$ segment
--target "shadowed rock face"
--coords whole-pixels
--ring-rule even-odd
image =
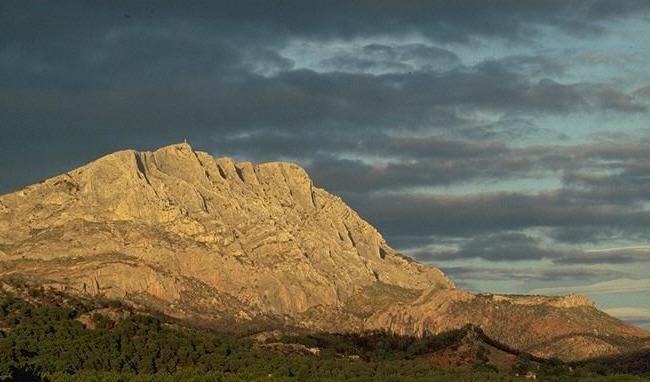
[[[598,312],[586,298],[575,296],[560,298],[474,295],[456,288],[441,271],[403,257],[390,248],[380,234],[338,198],[315,186],[304,170],[295,164],[275,162],[256,165],[194,151],[185,143],[149,152],[120,151],[80,168],[0,198],[0,272],[3,278],[19,278],[28,282],[87,295],[101,295],[147,306],[174,317],[196,320],[234,330],[250,328],[295,327],[312,330],[341,331],[386,330],[415,335],[439,332],[473,323],[506,344],[541,354],[575,358],[618,351],[647,333]],[[567,351],[558,341],[581,341],[581,349]],[[615,337],[618,342],[604,340]]]

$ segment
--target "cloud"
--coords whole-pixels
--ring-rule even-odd
[[[546,26],[577,35],[590,35],[603,33],[610,22],[629,17],[641,18],[648,13],[649,6],[644,1],[624,0],[613,3],[605,0],[584,2],[578,4],[559,1],[537,1],[524,3],[514,0],[493,1],[489,3],[473,0],[450,3],[446,1],[411,1],[407,4],[384,1],[380,3],[368,0],[351,2],[338,0],[325,3],[311,3],[307,6],[301,1],[288,1],[271,5],[264,1],[253,0],[239,2],[235,5],[228,1],[196,2],[161,2],[143,1],[137,3],[118,1],[100,4],[90,4],[83,2],[71,2],[64,4],[42,4],[21,2],[3,6],[3,17],[0,23],[9,32],[25,32],[18,37],[14,34],[1,34],[5,40],[35,41],[35,37],[54,39],[72,35],[81,28],[89,31],[138,23],[159,23],[184,22],[195,25],[215,24],[223,29],[253,30],[262,36],[267,35],[278,37],[298,36],[319,39],[337,38],[350,39],[361,36],[421,34],[435,40],[450,42],[466,42],[478,38],[498,38],[508,41],[528,41]],[[39,28],[27,28],[30,21]]]
[[[643,327],[650,330],[650,309],[642,307],[618,307],[616,308],[603,309],[606,313],[637,326]]]
[[[637,97],[650,99],[650,86],[645,86],[635,90],[632,94],[632,95]]]
[[[560,178],[565,188],[557,193],[557,198],[587,202],[627,204],[647,199],[650,183],[645,175],[650,164],[643,155],[650,147],[649,143],[625,144],[588,144],[573,146],[533,146],[513,148],[499,142],[489,141],[450,139],[437,136],[394,136],[380,131],[371,132],[361,129],[343,135],[330,131],[305,131],[299,135],[288,132],[262,130],[215,139],[216,151],[223,155],[242,155],[261,159],[287,157],[299,160],[305,158],[311,174],[319,183],[336,192],[361,192],[464,183],[471,181],[492,181],[514,179]],[[353,156],[363,159],[348,159]]]
[[[625,230],[608,227],[586,225],[579,227],[561,227],[548,230],[548,236],[556,242],[563,244],[594,244],[618,239],[631,236],[631,232],[625,232]]]
[[[641,17],[649,8],[642,3],[608,6],[610,13],[599,11],[604,5],[526,4],[511,2],[454,4],[422,2],[404,4],[360,2],[308,6],[292,2],[271,6],[263,2],[167,4],[116,2],[102,4],[73,3],[61,4],[16,3],[4,6],[0,18],[0,96],[3,148],[0,152],[0,192],[4,192],[83,163],[105,153],[127,147],[147,149],[188,137],[198,149],[241,157],[251,155],[265,159],[290,158],[309,164],[326,187],[342,191],[368,191],[370,187],[393,188],[448,184],[470,180],[499,179],[536,175],[536,167],[515,151],[498,145],[459,142],[432,137],[396,139],[406,132],[422,137],[433,132],[471,139],[473,133],[497,139],[535,130],[534,116],[590,112],[645,113],[648,101],[608,83],[558,80],[565,68],[541,54],[512,54],[464,65],[456,47],[472,48],[496,39],[517,43],[538,37],[536,30],[547,28],[575,33],[602,33],[606,24],[624,17]],[[330,67],[324,71],[297,68],[295,62],[280,52],[295,41],[339,44],[342,54],[318,58]],[[366,183],[356,182],[354,189],[330,174],[346,164],[369,173]],[[356,159],[361,155],[387,155],[399,157],[381,168]],[[500,115],[496,121],[484,115]],[[319,158],[309,153],[314,146]]]
[[[343,159],[333,159],[317,161],[308,166],[311,173],[318,184],[322,184],[334,192],[365,192],[387,190],[395,191],[420,186],[435,186],[466,182],[470,180],[507,179],[517,176],[517,168],[522,163],[502,161],[492,166],[477,163],[480,159],[469,160],[465,158],[458,160],[448,160],[432,159],[409,162],[368,163],[359,160]],[[505,165],[499,168],[498,164]]]
[[[421,193],[384,193],[358,196],[348,193],[345,198],[365,216],[378,225],[385,232],[390,235],[438,235],[467,236],[498,231],[540,227],[611,226],[634,229],[645,226],[650,222],[650,212],[613,204],[598,204],[565,198],[559,191],[525,193],[503,192],[455,196],[441,195],[429,195]]]
[[[139,135],[149,137],[146,147],[188,137],[199,144],[199,148],[213,152],[228,147],[220,137],[248,131],[252,140],[241,139],[240,145],[255,146],[254,139],[274,131],[280,138],[298,134],[305,138],[321,135],[332,138],[311,141],[329,145],[337,153],[336,143],[350,139],[350,132],[381,137],[396,129],[417,130],[434,128],[442,131],[464,126],[482,124],[457,111],[460,106],[497,111],[564,112],[597,106],[605,103],[590,91],[584,93],[577,86],[529,82],[512,73],[483,73],[479,70],[454,71],[443,74],[422,73],[383,75],[379,76],[345,73],[317,73],[306,70],[281,71],[290,64],[261,54],[257,70],[276,73],[268,77],[249,72],[240,54],[226,45],[217,45],[217,51],[200,59],[158,59],[154,52],[144,55],[152,58],[115,75],[110,72],[130,53],[113,52],[96,64],[64,63],[20,81],[34,84],[20,90],[13,89],[16,84],[7,87],[0,94],[0,112],[4,119],[3,132],[9,148],[0,159],[4,169],[16,166],[17,148],[39,145],[31,137],[35,134],[52,138],[47,142],[74,148],[83,146],[89,135],[102,138],[102,149],[94,151],[97,155],[120,148]],[[395,178],[397,172],[411,170],[424,176],[417,185],[439,178],[426,176],[426,171],[452,173],[443,183],[467,178],[463,171],[473,177],[498,176],[507,172],[508,157],[502,155],[501,162],[484,161],[482,165],[495,164],[490,170],[467,161],[451,163],[436,162],[413,165],[393,164],[385,174]],[[415,138],[410,142],[393,140],[393,152],[408,153],[409,147],[418,150]],[[285,156],[307,155],[298,145],[290,146],[287,138]],[[38,82],[53,87],[58,82],[57,91],[34,88]],[[444,145],[429,140],[431,153],[435,153]],[[447,141],[447,153],[463,145]],[[11,70],[19,70],[25,64],[18,59]],[[203,51],[204,47],[196,46],[182,51]],[[527,159],[521,156],[512,158],[521,162]],[[6,78],[18,78],[26,74],[21,73]],[[205,140],[205,136],[213,136],[214,140]],[[39,170],[31,167],[25,173]],[[420,149],[427,147],[426,138]]]
[[[565,294],[569,292],[572,292],[584,294],[609,294],[632,293],[641,293],[650,291],[650,279],[633,279],[621,278],[582,286],[564,287],[541,288],[531,291],[531,293],[538,294]]]
[[[544,244],[541,238],[518,232],[506,231],[490,234],[482,234],[464,240],[459,244],[457,249],[433,250],[420,249],[410,252],[412,256],[421,261],[432,261],[436,262],[454,260],[481,259],[496,262],[509,262],[526,261],[547,259],[556,264],[569,265],[620,264],[646,262],[650,261],[650,246],[612,248],[596,250],[584,250],[552,244]]]
[[[619,307],[617,308],[613,308],[605,309],[604,311],[609,314],[620,318],[624,318],[628,319],[632,318],[637,319],[643,318],[649,320],[650,320],[650,308],[634,307]]]
[[[345,198],[389,236],[418,235],[427,237],[447,235],[465,237],[480,234],[528,228],[545,228],[551,239],[564,244],[599,243],[609,240],[629,240],[648,241],[646,228],[650,214],[644,206],[650,197],[650,181],[647,175],[649,168],[647,154],[650,147],[645,139],[637,139],[637,143],[593,143],[571,146],[533,146],[514,148],[502,145],[483,146],[461,145],[453,149],[462,155],[455,156],[439,150],[443,157],[431,159],[416,157],[398,166],[389,161],[387,165],[376,169],[361,162],[350,162],[348,167],[335,161],[313,164],[315,178],[345,193]],[[509,192],[471,193],[455,196],[425,193],[420,191],[394,192],[397,190],[415,186],[456,184],[494,180],[551,178],[561,176],[562,187],[554,190],[535,192]],[[354,194],[365,192],[362,184],[371,184],[374,190],[387,189],[383,192],[368,195]],[[638,258],[639,254],[617,253],[610,261]],[[340,178],[334,177],[339,167],[349,169],[349,176]],[[605,261],[607,256],[583,256],[596,261]],[[361,185],[354,182],[357,171],[363,180]],[[419,153],[413,147],[406,152]]]
[[[541,247],[538,239],[532,237],[518,232],[504,232],[500,233],[483,235],[472,238],[462,243],[457,251],[445,252],[435,255],[441,259],[480,258],[491,261],[506,261],[539,260],[545,258],[558,257],[557,253]]]
[[[558,264],[620,264],[640,262],[646,262],[650,261],[650,247],[646,246],[632,247],[613,248],[594,251],[578,251],[567,254],[561,258],[555,259],[554,262]]]
[[[208,131],[273,129],[288,132],[325,128],[335,134],[354,126],[356,130],[377,131],[400,128],[412,130],[440,126],[450,128],[467,120],[458,114],[459,106],[501,112],[562,113],[594,110],[602,108],[625,112],[632,110],[643,111],[645,107],[634,103],[610,102],[608,98],[626,99],[618,90],[600,92],[586,86],[545,81],[531,82],[516,74],[507,72],[487,72],[482,69],[446,72],[442,74],[427,73],[373,75],[346,73],[318,73],[307,70],[280,71],[272,77],[261,77],[226,62],[236,59],[237,53],[224,48],[222,56],[209,56],[202,60],[141,61],[140,66],[114,74],[106,71],[120,66],[118,56],[102,65],[66,64],[22,79],[21,83],[33,82],[35,88],[11,91],[12,85],[5,88],[3,94],[5,113],[14,113],[26,102],[40,100],[31,107],[41,115],[53,110],[61,111],[59,118],[65,121],[79,117],[105,124],[112,122],[107,116],[109,112],[119,115],[125,126],[133,128],[142,116],[152,116],[147,128],[176,123]],[[60,83],[59,92],[44,92],[39,82],[50,85]],[[78,94],[62,91],[66,87],[75,90],[83,89],[89,97],[79,99]],[[16,77],[25,76],[20,67],[26,63],[20,60],[7,72],[22,71]],[[7,114],[8,120],[15,125],[18,115]],[[163,109],[158,106],[170,102],[174,108]],[[160,86],[160,78],[165,78],[164,86]],[[127,57],[132,53],[127,50],[122,55]],[[71,109],[72,102],[81,107]]]
[[[279,131],[259,130],[223,136],[213,139],[219,153],[245,155],[249,157],[261,156],[276,158],[290,155],[296,158],[309,158],[322,169],[328,165],[318,161],[335,161],[340,154],[355,154],[360,157],[373,158],[380,157],[392,160],[394,164],[409,163],[419,160],[441,160],[445,161],[466,159],[476,161],[482,159],[495,159],[510,152],[506,145],[496,142],[473,142],[447,139],[435,136],[421,136],[415,137],[390,135],[383,132],[351,131],[343,135],[327,131],[309,130],[305,129],[301,134]],[[359,160],[357,162],[361,165],[367,162]]]
[[[376,74],[381,74],[399,72],[428,71],[435,71],[439,72],[461,67],[461,60],[456,54],[446,49],[420,43],[395,44],[391,45],[373,43],[336,54],[320,61],[318,65],[320,71],[337,71],[357,73],[362,72]]]
[[[564,73],[564,68],[561,64],[541,55],[513,55],[495,59],[489,59],[478,64],[478,66],[488,68],[492,67],[499,68],[506,68],[509,70],[519,74],[535,77],[558,76]]]
[[[454,279],[476,281],[483,281],[487,280],[494,281],[539,281],[546,282],[569,281],[594,281],[604,277],[621,276],[622,274],[617,272],[579,268],[548,268],[544,269],[536,268],[513,268],[509,267],[499,268],[492,268],[468,266],[461,266],[449,267],[443,266],[440,268]]]

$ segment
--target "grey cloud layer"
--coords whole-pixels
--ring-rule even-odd
[[[580,200],[562,199],[557,191],[532,195],[519,193],[499,193],[452,197],[446,196],[433,196],[413,194],[347,195],[348,199],[359,208],[361,212],[375,222],[388,233],[397,235],[412,234],[424,235],[443,234],[457,236],[470,236],[479,233],[535,227],[578,227],[591,226],[607,228],[611,226],[632,230],[643,229],[650,221],[650,211],[615,205],[603,205]]]
[[[569,281],[573,281],[577,280],[584,281],[588,281],[597,280],[603,277],[613,278],[620,277],[620,273],[610,271],[596,270],[581,268],[548,269],[530,268],[503,268],[465,267],[443,267],[444,271],[456,278],[466,280],[491,280],[496,281],[521,280],[552,281],[562,280]]]
[[[88,31],[135,22],[168,23],[179,19],[196,23],[213,22],[243,29],[254,29],[272,37],[301,36],[313,38],[351,38],[359,36],[393,35],[417,32],[441,41],[464,41],[473,37],[495,37],[507,40],[527,40],[543,26],[556,27],[575,34],[603,33],[607,22],[617,21],[627,17],[644,17],[650,8],[647,2],[640,0],[621,0],[614,2],[603,0],[591,0],[569,3],[559,0],[538,0],[523,2],[514,0],[480,1],[476,0],[444,1],[411,1],[407,3],[388,1],[292,1],[273,3],[261,0],[251,0],[234,3],[227,1],[194,1],[172,2],[142,1],[135,3],[128,1],[114,1],[107,3],[68,2],[61,4],[38,2],[23,2],[3,4],[4,16],[0,25],[5,25],[4,40],[34,41],[35,37],[70,38],[80,30]],[[38,24],[40,28],[28,28],[29,23]]]
[[[288,70],[292,64],[272,52],[251,48],[242,52],[219,40],[206,43],[191,31],[170,37],[160,32],[113,32],[109,41],[74,56],[51,60],[40,51],[33,57],[27,52],[5,50],[0,62],[7,74],[0,95],[0,112],[4,119],[3,132],[9,149],[0,154],[0,165],[8,177],[0,182],[5,190],[25,182],[25,177],[11,170],[20,149],[32,145],[36,152],[49,152],[32,139],[35,134],[56,140],[47,140],[49,148],[58,144],[80,147],[93,137],[106,143],[96,145],[95,153],[109,151],[128,145],[134,135],[148,136],[146,149],[166,141],[191,137],[203,149],[228,151],[228,146],[204,138],[211,135],[220,137],[248,131],[252,134],[271,130],[299,135],[307,141],[311,135],[327,131],[328,140],[318,143],[330,146],[355,134],[379,134],[390,129],[407,130],[465,128],[484,124],[467,113],[467,109],[517,113],[560,113],[607,109],[623,112],[643,112],[646,106],[631,95],[596,84],[561,84],[548,80],[533,82],[507,67],[500,67],[495,63],[440,72],[431,71],[378,75],[347,73],[318,73],[306,70]],[[276,70],[287,69],[268,78],[250,72],[251,62]],[[165,54],[156,49],[168,40],[171,47],[178,46],[173,55]],[[300,144],[284,152],[284,156],[300,158]],[[141,38],[136,44],[127,37],[122,45],[120,34]],[[242,143],[255,148],[255,140]],[[55,142],[65,135],[70,141]]]
[[[615,264],[622,264],[650,262],[650,246],[635,248],[625,248],[594,251],[585,251],[577,249],[571,249],[554,246],[542,243],[540,239],[518,232],[506,232],[478,235],[462,243],[457,250],[419,251],[410,254],[422,261],[440,261],[473,259],[477,258],[495,262],[511,262],[549,259],[555,264],[568,265]]]

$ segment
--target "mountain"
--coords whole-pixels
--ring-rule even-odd
[[[477,295],[458,289],[440,270],[414,261],[393,250],[375,229],[337,197],[315,186],[304,170],[295,164],[276,162],[256,165],[193,151],[188,144],[177,144],[151,152],[121,151],[105,156],[83,167],[0,197],[0,276],[7,283],[21,283],[83,296],[101,296],[153,309],[176,319],[229,331],[246,333],[270,330],[344,332],[386,331],[398,334],[420,336],[448,331],[472,324],[481,328],[486,335],[508,346],[540,356],[574,360],[640,349],[649,344],[650,333],[626,324],[596,309],[586,297],[571,295],[562,297]]]

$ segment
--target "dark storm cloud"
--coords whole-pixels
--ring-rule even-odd
[[[327,133],[304,133],[299,135],[291,134],[257,132],[250,135],[237,135],[220,139],[215,143],[221,155],[243,154],[249,157],[275,158],[286,157],[288,152],[294,154],[296,158],[311,158],[311,162],[307,164],[310,173],[317,183],[333,191],[348,191],[363,192],[372,190],[405,188],[419,186],[445,184],[473,178],[504,177],[513,176],[519,166],[528,170],[533,165],[523,166],[524,158],[508,159],[507,154],[511,151],[505,145],[491,142],[468,142],[448,140],[434,137],[416,138],[387,136],[383,134],[349,133],[345,138]],[[393,159],[384,165],[367,163],[359,160],[339,159],[331,156],[338,153],[354,153],[358,155]],[[495,164],[490,167],[481,164],[490,162]]]
[[[490,181],[510,179],[533,179],[554,176],[560,176],[565,187],[556,192],[554,199],[566,201],[567,205],[602,203],[621,205],[635,205],[648,199],[650,194],[650,179],[647,175],[650,168],[646,153],[650,150],[648,141],[585,144],[576,146],[535,146],[512,148],[502,143],[492,142],[451,140],[438,137],[402,137],[362,131],[349,131],[343,136],[326,131],[305,131],[300,134],[260,131],[221,137],[215,143],[218,153],[225,155],[240,155],[262,159],[286,157],[298,160],[309,158],[305,163],[318,184],[336,192],[361,192],[406,189],[416,187],[456,184],[471,181]],[[337,158],[338,153],[374,158],[370,160]]]
[[[252,29],[271,37],[346,38],[417,33],[442,41],[465,41],[474,37],[495,37],[507,40],[527,40],[543,26],[551,26],[576,34],[602,33],[607,23],[627,17],[642,17],[647,14],[650,7],[647,2],[639,0],[565,2],[560,0],[528,1],[504,0],[487,2],[474,0],[449,1],[411,1],[407,3],[392,1],[284,1],[279,3],[258,0],[233,3],[226,1],[194,1],[172,2],[143,1],[137,2],[117,1],[97,3],[77,2],[56,3],[31,1],[3,4],[1,24],[8,33],[0,41],[17,40],[32,42],[41,37],[54,38],[75,36],[79,30],[90,31],[137,22],[154,22],[167,23],[181,21],[197,24],[209,22],[241,30]],[[35,29],[29,25],[39,25]]]
[[[456,251],[440,254],[441,259],[468,258],[480,258],[491,261],[507,261],[536,260],[557,257],[558,253],[542,248],[539,240],[525,234],[517,232],[503,232],[494,234],[482,235],[476,237],[462,243],[459,249]]]
[[[625,204],[634,205],[650,198],[650,164],[646,154],[650,149],[649,142],[628,143],[588,144],[576,146],[532,146],[520,148],[512,148],[500,143],[490,142],[449,140],[436,137],[407,138],[377,135],[362,137],[350,136],[347,141],[329,139],[326,135],[318,139],[320,147],[307,147],[311,150],[334,153],[339,151],[383,158],[381,163],[347,159],[321,159],[309,165],[312,174],[317,181],[335,191],[346,192],[360,192],[402,189],[421,186],[444,185],[478,180],[482,181],[560,176],[564,187],[555,194],[554,198],[575,205],[591,203]],[[247,142],[264,141],[274,142],[271,136],[261,135],[253,140],[249,136],[231,147],[243,149]],[[299,146],[302,140],[310,141],[312,137],[304,136],[287,140],[287,144]],[[274,148],[281,150],[288,148],[279,144]]]
[[[585,251],[577,249],[559,248],[555,245],[551,246],[544,244],[540,238],[519,232],[506,232],[476,235],[470,239],[461,242],[457,249],[449,250],[419,250],[409,253],[416,259],[427,262],[437,262],[453,260],[481,259],[493,262],[502,262],[509,263],[521,261],[541,260],[546,259],[556,264],[569,265],[622,264],[645,262],[650,261],[650,247],[628,248],[613,249],[594,251]]]
[[[391,167],[357,169],[362,176],[355,178],[350,174],[341,178],[341,186],[347,187],[344,197],[367,218],[380,227],[390,241],[392,237],[419,237],[419,247],[426,247],[426,242],[439,244],[443,238],[463,238],[458,250],[433,253],[425,249],[415,254],[422,259],[435,260],[480,258],[491,261],[535,260],[550,259],[559,264],[623,264],[649,261],[650,252],[642,250],[622,250],[599,252],[586,252],[574,249],[558,249],[557,243],[570,244],[600,244],[610,241],[619,242],[629,240],[643,243],[650,239],[646,228],[650,222],[650,212],[643,206],[650,200],[650,169],[647,154],[650,148],[646,139],[640,138],[635,142],[597,143],[574,146],[532,146],[516,149],[497,145],[470,149],[462,156],[446,156],[428,169],[416,167],[428,162],[421,160],[402,165],[408,170],[391,172],[392,182],[381,183],[376,177],[383,179]],[[377,190],[384,188],[398,190],[400,185],[443,184],[447,182],[461,182],[483,173],[488,174],[484,178],[531,177],[544,172],[562,174],[563,186],[555,190],[535,193],[507,192],[453,196],[431,195],[413,192],[378,192],[364,194],[363,182],[374,184]],[[527,228],[543,228],[542,235],[531,236],[512,231]],[[333,184],[338,184],[334,176],[336,169],[329,173],[317,170],[316,175],[330,177]],[[435,171],[440,162],[456,171]],[[541,244],[540,239],[545,236],[556,244]],[[433,175],[428,179],[422,179],[421,173]],[[345,166],[341,163],[341,174],[346,174]],[[456,174],[455,180],[444,174]],[[502,174],[490,169],[504,169]],[[349,162],[347,168],[355,169]],[[362,179],[361,185],[354,179]]]
[[[236,56],[222,46],[223,50],[207,56],[203,64],[189,59],[181,59],[155,63],[149,67],[144,62],[137,68],[115,77],[104,71],[113,69],[128,53],[112,53],[101,59],[109,62],[96,65],[88,78],[82,81],[89,95],[99,97],[92,100],[109,109],[121,98],[127,98],[136,91],[157,90],[138,102],[138,109],[117,111],[147,113],[149,108],[176,97],[170,112],[180,110],[195,114],[212,123],[212,129],[236,126],[240,128],[271,127],[283,129],[294,128],[311,128],[324,125],[331,129],[354,127],[360,128],[429,127],[458,120],[456,115],[458,107],[469,107],[495,111],[540,112],[562,113],[605,108],[617,111],[644,111],[645,107],[612,88],[605,93],[599,86],[585,85],[565,85],[546,80],[531,82],[523,77],[502,68],[476,68],[439,73],[421,72],[410,74],[390,74],[378,76],[346,73],[317,73],[306,70],[282,72],[275,76],[268,78],[244,71],[229,73],[224,62]],[[47,76],[56,81],[78,74],[74,65],[62,65]],[[26,98],[39,96],[26,90],[14,90],[10,87],[3,92],[6,97]],[[50,108],[58,108],[60,92],[51,95],[49,100],[47,91],[43,97]],[[171,76],[163,85],[155,80],[171,74],[177,77]],[[42,79],[40,72],[31,79],[35,81]],[[105,89],[112,90],[109,94],[101,93]],[[211,61],[220,63],[212,66]]]
[[[644,3],[624,2],[606,14],[598,1],[575,6],[560,2],[465,2],[410,2],[408,6],[397,2],[302,3],[243,2],[178,3],[140,2],[80,3],[23,2],[2,4],[0,19],[0,109],[4,145],[0,153],[1,193],[85,162],[107,152],[126,147],[148,149],[187,137],[200,149],[242,156],[224,144],[229,136],[251,136],[251,141],[239,140],[239,146],[254,147],[260,157],[272,158],[283,145],[283,155],[310,164],[313,160],[306,148],[315,144],[304,139],[293,146],[277,139],[277,146],[256,144],[255,139],[275,130],[275,137],[313,137],[326,130],[318,142],[326,162],[313,164],[326,186],[343,188],[325,175],[340,164],[335,160],[351,133],[384,136],[388,130],[459,129],[485,124],[469,115],[477,111],[517,114],[565,113],[587,111],[645,112],[647,106],[636,97],[602,84],[557,82],[541,77],[558,75],[563,68],[541,56],[513,56],[481,63],[465,68],[455,53],[431,43],[367,43],[362,47],[364,64],[397,69],[401,62],[411,63],[414,71],[381,75],[293,70],[295,64],[278,50],[294,40],[324,41],[331,38],[392,37],[419,34],[439,42],[468,41],[476,37],[519,41],[530,38],[538,26],[552,26],[567,30],[601,30],[604,24],[628,15],[642,16],[646,10]],[[367,185],[390,187],[389,181],[401,182],[411,166],[419,175],[413,185],[442,184],[474,178],[506,176],[507,167],[475,170],[470,163],[438,164],[424,161],[414,164],[391,163],[386,170],[372,173]],[[403,144],[392,148],[400,155],[417,156],[419,148]],[[504,121],[514,131],[525,131],[531,127],[515,125],[516,118]],[[451,151],[440,146],[431,148],[431,152]],[[363,163],[353,163],[360,170],[367,170]],[[349,148],[351,154],[360,153],[354,146]],[[445,169],[459,175],[442,174]],[[460,148],[451,141],[449,148]]]
[[[212,140],[204,140],[206,136],[220,137],[228,134],[269,129],[304,134],[325,129],[337,141],[353,130],[358,133],[391,129],[449,128],[472,123],[458,112],[459,108],[562,113],[614,105],[622,111],[641,111],[644,107],[634,104],[611,104],[590,87],[557,84],[546,81],[530,82],[519,75],[492,67],[435,73],[391,74],[379,76],[347,73],[317,73],[305,70],[280,72],[270,77],[264,77],[242,69],[246,52],[239,54],[226,44],[213,43],[214,47],[199,60],[184,58],[163,59],[150,52],[139,52],[149,58],[151,65],[131,63],[129,71],[115,75],[110,74],[120,62],[128,61],[129,53],[116,50],[99,56],[93,65],[53,64],[26,74],[18,68],[24,63],[4,60],[2,64],[25,76],[25,89],[17,89],[13,74],[5,80],[9,85],[0,92],[0,111],[4,120],[3,131],[8,147],[0,164],[13,167],[12,159],[21,156],[17,148],[31,147],[32,151],[44,153],[31,138],[36,135],[65,141],[61,142],[48,141],[48,145],[74,148],[86,145],[90,136],[106,143],[94,145],[96,154],[122,148],[139,135],[150,137],[143,149],[186,137],[191,138],[200,149],[211,151],[220,148]],[[263,51],[256,64],[276,68],[287,68],[292,64]],[[200,47],[184,47],[182,51],[205,51]],[[78,152],[70,154],[85,160],[93,159]],[[4,190],[9,180],[2,180]],[[290,151],[285,156],[298,156]]]
[[[484,232],[492,232],[533,227],[569,227],[594,225],[620,227],[624,229],[637,226],[647,226],[650,222],[650,212],[613,204],[597,204],[561,198],[559,192],[547,192],[534,194],[512,193],[501,193],[460,196],[436,196],[398,193],[367,195],[344,194],[346,199],[366,217],[389,235],[417,234],[427,236],[434,235],[468,236]]]
[[[327,128],[332,131],[350,128],[372,130],[397,128],[412,129],[442,126],[450,128],[464,121],[458,114],[460,107],[501,112],[560,113],[603,110],[644,112],[647,107],[613,89],[604,91],[602,86],[583,84],[561,84],[549,80],[531,81],[504,68],[489,67],[453,70],[443,73],[423,72],[377,75],[338,72],[318,73],[307,70],[288,71],[269,78],[246,74],[232,81],[207,81],[201,85],[193,83],[189,89],[196,96],[192,98],[200,104],[209,103],[214,113],[215,126],[233,126],[250,129],[264,127],[284,130]],[[244,104],[247,112],[242,114]]]
[[[474,157],[470,159],[426,159],[413,162],[390,162],[386,164],[368,164],[361,161],[344,159],[321,160],[309,166],[310,172],[318,184],[326,185],[329,189],[339,192],[366,192],[384,190],[402,190],[420,186],[445,186],[455,183],[460,183],[472,180],[503,179],[513,178],[519,175],[529,175],[524,172],[518,172],[519,169],[529,170],[532,165],[515,161],[503,160],[488,166],[480,162],[480,157]]]

